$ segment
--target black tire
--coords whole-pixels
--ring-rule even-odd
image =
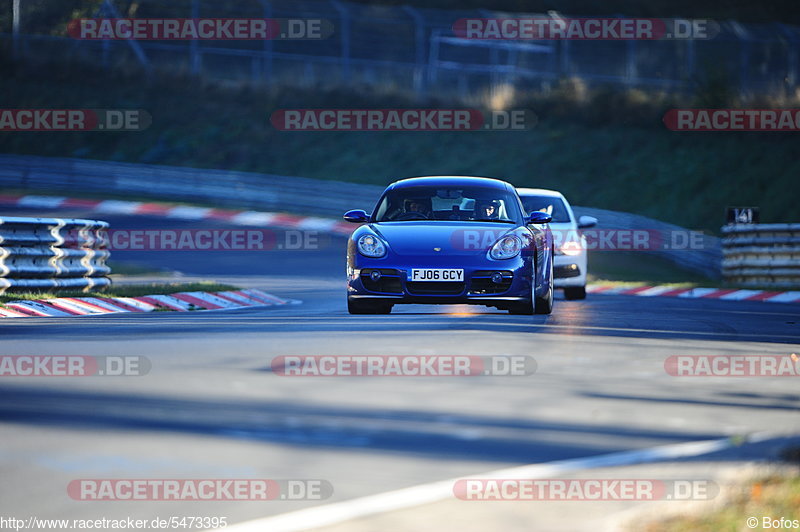
[[[390,314],[393,306],[394,305],[382,302],[352,300],[348,298],[347,302],[348,312],[351,314],[357,314],[361,315],[368,314]]]
[[[549,289],[547,293],[544,297],[535,297],[535,314],[546,315],[550,315],[553,309],[554,289],[553,285],[554,281],[552,258],[551,261],[551,266],[549,270]]]
[[[532,299],[525,300],[527,301],[517,303],[513,303],[508,309],[509,314],[516,315],[530,315],[534,314],[534,307]]]
[[[535,283],[535,275],[536,269],[534,264],[533,273],[533,277],[531,280],[531,290],[528,298],[521,302],[516,302],[510,303],[507,309],[510,315],[530,315],[534,314],[533,294]]]
[[[564,287],[564,293],[565,299],[570,300],[581,300],[586,298],[586,286],[581,286],[579,287]]]

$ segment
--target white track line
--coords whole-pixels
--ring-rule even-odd
[[[452,498],[454,483],[463,478],[540,478],[551,477],[583,469],[629,465],[702,455],[734,446],[729,438],[668,445],[649,449],[619,452],[595,457],[565,460],[539,464],[534,464],[430,483],[384,493],[306,509],[270,517],[248,521],[225,528],[225,532],[295,532],[329,526],[364,517],[432,503]]]

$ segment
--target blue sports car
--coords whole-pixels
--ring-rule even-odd
[[[401,180],[387,186],[371,215],[362,210],[348,211],[343,218],[349,222],[362,223],[349,238],[347,253],[347,303],[350,314],[389,314],[394,304],[476,304],[507,310],[513,314],[550,314],[553,304],[553,238],[547,224],[551,219],[549,214],[539,211],[526,214],[515,188],[502,180],[478,177],[415,177]]]

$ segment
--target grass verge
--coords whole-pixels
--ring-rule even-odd
[[[715,532],[749,530],[795,529],[799,526],[766,526],[763,518],[768,518],[770,525],[776,520],[800,522],[800,476],[780,476],[776,475],[753,481],[741,486],[740,493],[723,507],[709,514],[697,516],[685,516],[668,519],[659,523],[651,523],[642,528],[646,532]],[[757,525],[753,527],[749,526],[748,519],[757,519]]]
[[[161,283],[139,284],[129,284],[113,286],[102,292],[65,291],[56,293],[50,292],[31,292],[12,294],[0,294],[0,304],[18,300],[47,299],[61,297],[137,297],[151,295],[167,295],[182,292],[190,292],[197,291],[212,292],[236,290],[241,288],[231,285],[212,282],[196,282],[192,283]]]
[[[674,284],[678,287],[711,286],[719,284],[700,275],[686,270],[663,258],[640,252],[615,251],[589,252],[588,260],[589,282],[607,282],[611,284],[621,282],[627,283],[654,284],[663,285]]]

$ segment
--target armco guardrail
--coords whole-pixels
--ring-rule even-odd
[[[0,188],[35,190],[79,190],[84,193],[121,194],[168,200],[204,203],[214,205],[340,218],[347,210],[359,208],[371,211],[385,187],[308,178],[240,172],[64,158],[12,155],[0,155]],[[668,259],[681,267],[712,278],[720,277],[721,252],[719,238],[702,234],[702,244],[692,249],[665,248],[642,251]],[[599,229],[641,229],[665,233],[688,234],[687,229],[635,214],[589,208],[575,207],[575,214],[596,216],[600,221]],[[385,176],[388,181],[407,176]]]
[[[0,293],[48,289],[85,289],[105,287],[111,283],[107,276],[111,270],[105,263],[109,255],[106,232],[108,224],[102,221],[75,219],[44,218],[0,217]]]
[[[116,193],[182,201],[208,203],[215,205],[294,212],[311,215],[340,217],[343,212],[352,208],[371,209],[381,194],[383,187],[314,179],[254,173],[76,159],[7,155],[0,155],[0,187],[33,189],[97,191],[105,194]]]
[[[722,249],[723,253],[722,272],[724,279],[729,282],[741,286],[771,286],[785,288],[800,288],[800,222],[790,224],[734,224],[723,227]]]

